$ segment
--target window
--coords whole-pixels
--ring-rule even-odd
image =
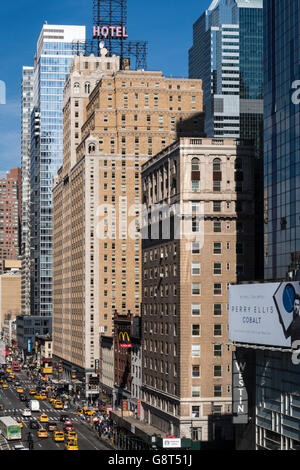
[[[215,324],[214,327],[214,336],[222,336],[222,325],[220,324]]]
[[[213,164],[213,172],[220,172],[221,170],[221,160],[219,158],[215,158],[217,159],[214,159]]]
[[[201,263],[194,263],[196,262],[192,263],[192,275],[200,275],[200,269],[201,271],[200,264]]]
[[[221,397],[222,395],[222,386],[220,385],[214,385],[214,392],[213,396],[216,397]]]
[[[213,231],[216,232],[221,232],[221,227],[222,229],[221,222],[219,221],[214,221],[213,224]]]
[[[214,180],[213,183],[213,192],[220,192],[221,190],[221,182],[216,180]]]
[[[222,355],[222,345],[218,344],[215,344],[214,347],[214,357],[221,357]]]
[[[192,336],[200,336],[200,328],[201,328],[199,324],[193,324],[192,327]]]
[[[214,263],[213,271],[214,275],[221,275],[222,273],[222,263]]]
[[[200,365],[192,365],[192,376],[193,378],[197,378],[200,377]]]
[[[213,201],[213,211],[216,212],[221,212],[221,201]]]
[[[192,172],[197,171],[197,172],[200,171],[200,162],[198,158],[193,158],[192,161]]]
[[[214,304],[214,308],[213,310],[214,316],[221,316],[222,314],[222,305],[220,304]]]
[[[214,294],[215,296],[222,295],[222,284],[220,283],[215,283],[214,286]]]
[[[197,398],[201,397],[200,396],[200,386],[192,386],[192,397]]]
[[[192,417],[195,418],[199,418],[200,416],[200,406],[192,406]]]
[[[222,377],[222,366],[220,365],[214,365],[214,377]]]
[[[200,295],[200,283],[192,283],[192,295]]]
[[[201,307],[199,303],[193,303],[192,306],[192,315],[195,316],[200,316],[201,312]]]
[[[200,254],[200,243],[198,242],[192,242],[192,254]]]
[[[213,254],[222,254],[222,243],[220,242],[214,242],[213,247]]]
[[[200,345],[196,344],[193,344],[192,347],[192,357],[200,357]]]

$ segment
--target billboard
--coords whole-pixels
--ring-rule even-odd
[[[283,347],[292,347],[293,343],[300,340],[300,282],[284,282],[280,283],[266,283],[233,285],[229,286],[229,339],[233,341],[253,344]]]

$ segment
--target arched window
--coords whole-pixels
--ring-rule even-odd
[[[213,160],[213,191],[216,192],[220,192],[221,190],[222,173],[221,170],[221,159],[217,158]]]
[[[94,143],[90,143],[88,147],[88,152],[89,154],[95,152],[96,148],[95,144]]]
[[[90,83],[88,82],[86,83],[85,84],[85,93],[88,93],[89,95],[90,91]]]
[[[200,162],[198,158],[193,158],[192,161],[192,171],[200,171]]]
[[[79,83],[75,83],[74,86],[74,94],[79,94],[80,92],[80,85]]]
[[[191,171],[192,191],[195,192],[200,190],[200,160],[197,158],[193,158],[192,161]]]
[[[216,172],[220,172],[221,170],[221,160],[218,158],[217,158],[213,160],[213,171]]]

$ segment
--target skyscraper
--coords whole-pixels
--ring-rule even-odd
[[[300,265],[300,149],[299,124],[300,120],[300,106],[292,98],[294,91],[293,82],[300,79],[299,70],[299,51],[300,19],[299,2],[292,0],[288,0],[284,2],[267,0],[264,5],[265,22],[264,39],[265,55],[264,82],[265,90],[264,111],[265,115],[264,126],[264,167],[265,189],[265,279],[280,279],[286,277],[287,272],[299,269]]]
[[[52,189],[53,179],[62,163],[63,143],[62,120],[62,108],[63,90],[69,67],[75,53],[72,41],[85,41],[85,26],[61,26],[44,24],[37,45],[37,49],[34,61],[34,92],[33,109],[31,121],[31,155],[30,174],[31,196],[31,255],[33,259],[31,267],[31,314],[45,316],[52,316]]]
[[[214,0],[210,6],[194,24],[193,33],[193,45],[189,52],[189,78],[201,78],[203,82],[205,120],[205,130],[208,137],[228,137],[255,140],[257,151],[257,156],[261,156],[262,148],[263,86],[262,88],[263,73],[262,44],[263,38],[262,23],[263,19],[262,10],[262,0]]]
[[[21,110],[21,156],[22,178],[22,216],[21,239],[22,271],[22,314],[26,315],[30,315],[30,151],[31,129],[31,115],[33,104],[33,86],[34,68],[24,66],[22,72],[22,92],[21,97],[22,101]]]

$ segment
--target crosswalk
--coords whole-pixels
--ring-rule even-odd
[[[61,413],[57,410],[41,410],[37,413],[32,413],[32,415],[24,417],[21,412],[24,411],[24,408],[12,408],[10,409],[6,409],[1,411],[1,416],[10,416],[16,419],[21,419],[24,425],[28,424],[31,419],[35,419],[39,422],[39,417],[42,413],[46,413],[48,417],[48,422],[59,422]],[[73,412],[66,411],[70,417],[73,423],[80,423],[81,421],[79,417]]]

